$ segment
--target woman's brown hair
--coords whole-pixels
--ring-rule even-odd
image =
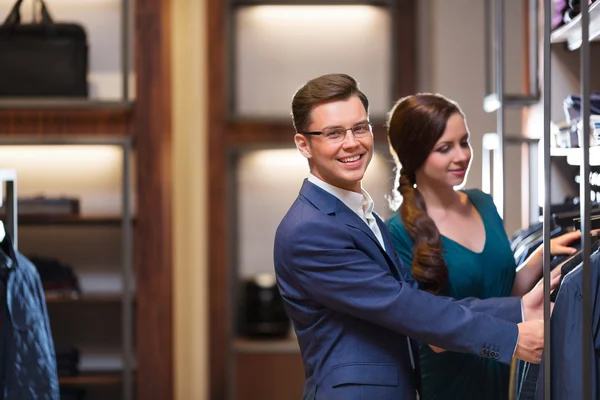
[[[416,186],[416,172],[424,163],[445,130],[447,122],[451,115],[458,113],[465,117],[457,103],[437,94],[417,94],[402,98],[394,106],[388,115],[387,128],[390,151],[396,163],[396,178],[393,199],[398,199],[397,192],[401,195],[400,215],[406,229],[414,244],[411,273],[422,289],[438,294],[444,287],[448,279],[448,270],[443,258],[441,236],[433,220],[429,217],[424,199]]]

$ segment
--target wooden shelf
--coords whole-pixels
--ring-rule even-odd
[[[4,109],[0,107],[0,138],[10,138],[19,139],[25,136],[34,137],[40,139],[40,144],[44,144],[44,139],[48,137],[74,138],[89,137],[112,137],[117,138],[131,136],[132,109],[128,108],[119,108],[81,109],[77,110],[71,109]]]
[[[240,147],[247,148],[257,147],[263,149],[265,145],[290,147],[294,146],[294,136],[295,132],[290,119],[272,120],[237,120],[227,125],[227,131],[228,145],[231,149]],[[387,146],[387,133],[384,127],[385,121],[382,119],[373,119],[372,123],[375,143],[385,143]]]
[[[582,155],[581,148],[560,148],[550,147],[550,155],[556,157],[567,157],[567,162],[572,165],[579,165]],[[600,146],[595,146],[590,148],[590,165],[595,166],[600,166]]]
[[[46,303],[56,304],[63,303],[121,303],[123,297],[119,294],[89,294],[87,295],[83,295],[78,298],[64,297],[60,296],[48,295],[46,297]]]
[[[300,349],[297,340],[296,336],[292,336],[281,339],[251,339],[238,337],[234,341],[233,347],[235,352],[240,353],[299,353]]]
[[[87,373],[76,376],[68,377],[59,377],[59,384],[62,386],[74,386],[97,385],[114,385],[122,383],[122,375],[114,373]]]
[[[570,22],[552,32],[551,37],[551,43],[559,43],[566,42],[569,49],[574,50],[578,49],[582,44],[581,33],[581,15],[578,15]],[[590,23],[589,27],[589,41],[600,40],[600,0],[597,0],[589,6],[589,12]]]
[[[130,110],[133,106],[133,101],[109,100],[103,100],[84,98],[21,98],[2,98],[0,101],[0,109],[9,109],[7,110],[24,109],[65,110]]]
[[[18,225],[83,225],[87,226],[92,225],[111,225],[120,226],[123,219],[118,216],[92,216],[70,215],[55,215],[41,214],[39,215],[27,214],[18,216]]]

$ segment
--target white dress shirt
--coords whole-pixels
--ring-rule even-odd
[[[382,235],[373,213],[374,203],[370,195],[363,189],[361,189],[362,193],[358,193],[339,188],[325,182],[315,176],[311,173],[308,178],[309,181],[337,198],[342,202],[362,219],[372,231],[378,240],[382,248],[385,250],[385,247]]]

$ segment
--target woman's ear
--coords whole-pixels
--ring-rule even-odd
[[[310,143],[308,139],[305,135],[299,133],[295,133],[294,139],[296,146],[300,152],[305,158],[310,159],[312,158]]]

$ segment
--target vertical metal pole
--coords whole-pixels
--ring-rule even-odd
[[[529,223],[533,223],[534,221],[539,221],[539,182],[540,178],[539,173],[539,142],[529,142],[528,152],[529,158],[529,199]]]
[[[122,219],[121,223],[122,237],[122,246],[121,250],[122,264],[123,289],[122,300],[122,349],[123,353],[122,357],[123,361],[123,400],[133,400],[133,368],[132,364],[133,348],[133,310],[132,310],[133,298],[132,290],[133,284],[133,263],[132,216],[130,190],[131,177],[130,164],[131,142],[128,138],[122,145],[123,155],[122,160],[123,164],[122,181]]]
[[[589,84],[590,80],[589,71],[590,54],[589,45],[589,9],[587,0],[582,0],[580,4],[581,10],[581,36],[582,40],[580,52],[580,70],[581,102],[582,140],[581,149],[583,153],[580,168],[580,204],[581,210],[582,254],[583,259],[582,282],[582,347],[583,352],[582,369],[583,399],[592,399],[591,380],[591,332],[592,326],[591,303],[591,281],[592,277],[590,265],[590,249],[591,245],[590,236],[590,184],[589,180],[590,162],[589,155],[590,135],[590,91]]]
[[[129,0],[122,0],[121,3],[121,58],[122,80],[122,101],[129,102],[129,75],[130,73],[129,68],[130,46],[130,33],[129,31],[130,27],[129,20],[130,16],[129,11]]]
[[[550,43],[552,8],[553,7],[552,0],[544,0],[544,22],[543,45],[543,74],[544,78],[543,101],[544,130],[543,139],[544,148],[543,155],[545,192],[544,197],[543,224],[543,271],[544,293],[544,361],[545,365],[544,374],[544,400],[551,400],[551,341],[550,318],[550,239],[551,223],[550,219],[551,189],[550,138],[551,106],[551,52]]]
[[[491,0],[484,0],[484,55],[485,53],[484,62],[484,71],[485,75],[484,88],[485,92],[484,93],[485,97],[491,94],[493,90],[491,86],[492,62],[492,49],[491,34],[490,30],[492,25],[492,21]]]
[[[529,63],[529,68],[528,72],[529,80],[529,91],[528,95],[534,97],[539,97],[539,42],[538,38],[539,22],[539,17],[538,0],[529,0],[529,11],[528,20],[529,28],[528,32],[529,42],[529,49],[528,53]]]
[[[505,198],[504,194],[505,182],[505,166],[504,143],[504,127],[505,111],[504,100],[505,96],[504,91],[504,27],[505,20],[504,9],[504,0],[495,0],[496,10],[496,36],[494,42],[495,54],[496,52],[495,89],[498,101],[497,118],[497,122],[498,147],[494,151],[494,168],[493,197],[500,214],[503,219],[505,215]]]
[[[490,154],[492,150],[486,147],[485,139],[483,144],[482,159],[482,191],[487,193],[491,193],[491,159]],[[492,135],[488,133],[487,135]]]
[[[6,179],[6,214],[5,229],[9,234],[12,240],[14,249],[18,251],[17,211],[18,213],[17,204],[17,190],[16,175],[10,179]]]

